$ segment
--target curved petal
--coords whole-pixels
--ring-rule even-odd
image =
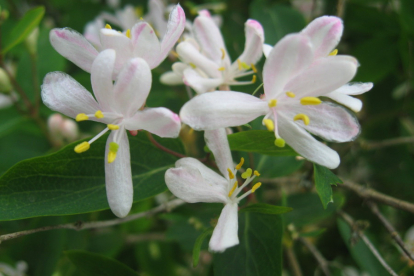
[[[181,62],[175,62],[172,66],[172,70],[176,73],[181,75],[182,76],[185,69],[186,69],[191,66]]]
[[[76,118],[76,115],[80,113],[93,114],[99,109],[99,105],[88,91],[70,76],[60,72],[50,72],[45,77],[41,89],[41,94],[44,104],[54,111],[60,112],[69,117]]]
[[[250,19],[245,22],[245,34],[246,38],[244,51],[243,52],[238,59],[242,62],[244,62],[249,65],[251,64],[255,64],[259,61],[262,56],[263,51],[264,33],[263,28],[259,22],[255,20]]]
[[[231,247],[239,244],[238,231],[238,205],[235,203],[227,203],[224,207],[221,213],[217,224],[214,230],[211,238],[209,243],[209,247],[210,251],[217,252],[222,252]]]
[[[97,48],[101,48],[100,37],[100,29],[104,28],[104,21],[100,18],[98,18],[93,21],[89,22],[85,27],[84,33],[84,37]]]
[[[160,55],[161,49],[160,42],[153,29],[147,22],[139,22],[135,24],[131,31],[131,39],[133,46],[135,56],[143,58],[149,65],[151,69],[157,66],[152,66],[157,63]]]
[[[117,131],[122,131],[119,141],[119,147],[115,161],[108,163],[107,158],[109,151],[109,143],[113,141],[114,136],[116,132],[113,130],[109,137],[106,144],[105,157],[105,177],[107,197],[109,205],[112,211],[116,216],[121,217],[127,216],[132,206],[133,200],[133,187],[130,160],[130,150],[128,138],[126,132],[121,129]]]
[[[310,38],[313,45],[315,59],[328,56],[330,53],[336,46],[339,42],[343,32],[343,24],[341,19],[337,17],[333,16],[322,16],[312,21],[301,33],[306,35]]]
[[[184,105],[180,112],[180,116],[183,122],[187,124],[196,130],[208,130],[233,126],[237,126],[248,123],[259,116],[266,114],[268,111],[268,104],[260,99],[248,94],[239,92],[225,91],[214,91],[216,92],[205,93],[195,97]]]
[[[263,44],[263,53],[265,56],[267,58],[273,48],[274,47],[268,44]]]
[[[49,36],[50,38],[50,42],[57,52],[87,72],[91,72],[91,67],[93,62],[95,58],[98,54],[98,51],[79,33],[71,29],[67,28],[61,29],[52,29]]]
[[[101,39],[101,44],[103,49],[114,49],[116,52],[116,60],[113,77],[116,77],[117,75],[128,60],[133,57],[133,52],[131,40],[125,35],[114,30],[110,29],[101,29],[100,37]]]
[[[233,170],[234,166],[229,144],[227,137],[226,128],[220,128],[215,130],[207,130],[204,132],[204,136],[206,143],[208,147],[214,155],[217,166],[224,177],[228,178],[228,173],[227,169]]]
[[[291,91],[300,97],[311,96],[323,96],[337,89],[351,80],[356,73],[358,63],[353,57],[347,56],[331,56],[324,58],[320,58],[314,62],[311,66],[299,75],[292,79],[286,84],[285,89],[287,91]]]
[[[147,63],[142,58],[135,58],[128,61],[128,62],[122,69],[114,86],[113,92],[113,96],[118,112],[125,115],[127,117],[133,116],[137,110],[141,108],[144,105],[149,93],[151,87],[152,79],[151,71]]]
[[[362,101],[358,99],[336,91],[329,93],[326,95],[325,96],[330,98],[335,101],[349,108],[355,112],[359,112],[362,108]]]
[[[114,100],[113,93],[113,86],[112,77],[116,56],[116,50],[108,49],[101,52],[96,58],[92,65],[91,74],[91,82],[93,91],[96,98],[101,108],[105,111],[112,111],[113,101]]]
[[[200,76],[196,71],[191,68],[188,68],[184,70],[183,80],[185,84],[191,87],[199,94],[205,93],[206,92],[216,90],[214,89],[222,84],[223,84],[223,79],[219,78],[208,78]]]
[[[284,88],[287,82],[307,68],[312,62],[313,55],[312,48],[309,38],[306,36],[298,34],[295,34],[286,36],[276,44],[269,54],[265,63],[263,71],[264,90],[266,97],[268,100],[276,98],[282,93],[287,92]]]
[[[351,83],[346,84],[339,88],[334,91],[342,94],[351,95],[359,95],[371,90],[373,86],[373,83],[370,82],[364,83],[351,82]]]
[[[286,142],[289,145],[299,154],[305,158],[311,161],[331,169],[334,169],[338,167],[340,163],[340,158],[336,151],[333,150],[324,144],[318,141],[307,132],[301,127],[293,122],[292,118],[287,118],[282,115],[278,117],[278,130],[280,135]]]
[[[181,74],[177,74],[176,72],[170,71],[165,73],[160,76],[160,82],[166,85],[177,85],[184,84],[183,81],[183,75]]]
[[[135,115],[132,117],[124,120],[125,125],[126,129],[131,130],[136,130],[143,129],[155,134],[161,137],[167,137],[174,138],[178,137],[181,127],[181,123],[180,119],[177,114],[174,113],[166,108],[160,107],[158,108],[147,108],[141,111],[137,111]]]
[[[126,5],[123,9],[116,11],[116,16],[119,20],[121,24],[120,27],[124,30],[130,29],[137,21],[138,20],[136,10],[134,6],[130,5]]]
[[[165,18],[164,13],[165,7],[164,3],[160,0],[149,0],[148,3],[148,12],[145,20],[151,22],[156,30],[160,33],[162,37],[165,33],[167,29],[167,21]]]
[[[306,125],[301,120],[294,122],[308,131],[328,141],[341,142],[345,142],[354,140],[360,132],[360,126],[356,117],[345,109],[337,105],[328,102],[324,102],[318,105],[310,105],[306,106],[296,105],[289,105],[282,111],[285,117],[289,118],[293,121],[294,116],[298,114],[304,114],[308,116],[310,120],[310,124]]]

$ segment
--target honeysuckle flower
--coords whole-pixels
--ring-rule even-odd
[[[177,53],[181,61],[174,64],[172,72],[168,72],[160,78],[163,83],[172,85],[182,83],[190,86],[198,93],[202,93],[213,90],[220,86],[253,84],[257,78],[254,74],[252,81],[238,81],[237,78],[251,75],[256,72],[255,64],[262,57],[262,47],[264,39],[263,29],[259,22],[249,19],[245,24],[246,41],[243,53],[232,63],[227,52],[220,30],[212,18],[208,11],[200,11],[199,16],[195,19],[192,27],[192,31],[195,39],[188,39],[178,44],[176,48]]]
[[[171,11],[168,23],[167,30],[161,41],[158,38],[150,24],[144,21],[140,21],[133,26],[132,29],[122,33],[112,29],[108,24],[106,28],[100,30],[100,40],[101,48],[95,49],[92,45],[85,37],[73,30],[67,28],[50,30],[50,40],[52,45],[60,54],[68,59],[87,72],[91,72],[92,63],[99,53],[106,49],[113,49],[117,52],[113,76],[114,80],[129,59],[138,57],[144,59],[152,69],[158,66],[167,56],[172,47],[173,47],[183,31],[185,26],[185,15],[183,10],[179,4]]]
[[[238,233],[238,203],[244,198],[255,191],[262,185],[259,181],[248,191],[242,194],[242,190],[250,184],[259,173],[249,168],[240,177],[245,180],[240,186],[236,176],[237,172],[243,164],[243,158],[238,165],[234,167],[226,135],[224,128],[219,130],[205,135],[207,144],[214,155],[219,169],[222,175],[219,174],[207,167],[196,159],[190,157],[181,159],[177,161],[174,168],[168,169],[165,175],[165,180],[168,187],[174,195],[189,203],[204,202],[217,203],[221,203],[225,204],[212,235],[209,244],[210,251],[221,252],[232,246],[239,244]],[[214,141],[213,145],[210,141]]]
[[[293,34],[285,37],[272,49],[265,63],[263,72],[264,86],[264,95],[259,98],[244,93],[229,91],[219,91],[207,93],[195,97],[184,105],[180,112],[181,120],[196,130],[206,130],[241,125],[247,123],[264,114],[263,124],[276,135],[275,146],[282,147],[287,143],[299,154],[314,162],[330,168],[336,168],[340,162],[338,154],[327,146],[314,138],[308,132],[312,133],[328,141],[341,142],[353,140],[359,133],[360,129],[357,119],[345,109],[332,103],[322,102],[318,97],[323,96],[339,88],[348,82],[354,77],[358,64],[355,58],[348,56],[321,56],[315,60],[315,47],[308,35],[300,34]]]
[[[180,130],[180,120],[178,115],[165,108],[143,108],[151,86],[151,72],[146,62],[140,58],[135,58],[128,61],[121,71],[117,80],[114,85],[111,77],[116,61],[116,50],[108,49],[101,52],[94,61],[91,68],[91,79],[93,91],[96,99],[83,87],[69,76],[60,72],[53,72],[46,75],[42,88],[42,100],[51,109],[59,112],[78,121],[89,120],[100,122],[106,124],[106,128],[88,142],[83,142],[75,147],[75,152],[82,153],[90,148],[90,144],[107,132],[112,130],[106,142],[105,174],[106,188],[109,205],[114,214],[120,217],[127,216],[133,201],[133,190],[131,173],[129,144],[127,135],[125,130],[132,130],[143,129],[162,137],[177,137]]]

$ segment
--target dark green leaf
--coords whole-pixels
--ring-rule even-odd
[[[207,236],[211,235],[214,229],[215,228],[210,228],[206,230],[197,238],[197,239],[194,245],[193,252],[193,267],[197,267],[199,261],[199,257],[201,249],[203,242]]]
[[[339,178],[328,169],[325,167],[315,164],[314,165],[314,178],[316,189],[323,205],[325,209],[326,209],[329,202],[333,202],[333,198],[331,185],[335,185],[344,183]]]
[[[35,158],[18,163],[0,178],[0,220],[11,220],[39,216],[76,214],[101,210],[109,208],[106,197],[104,166],[105,136],[93,143],[90,150],[81,154],[74,153],[73,147],[80,142],[71,144],[58,152],[44,157]],[[138,201],[158,194],[166,190],[166,186],[164,182],[164,173],[168,168],[173,166],[177,158],[155,147],[142,131],[137,137],[129,137],[130,143],[132,175],[134,186],[134,201]],[[157,138],[164,146],[178,152],[183,152],[182,145],[178,140]]]
[[[262,203],[256,203],[240,209],[239,212],[250,212],[275,215],[286,213],[292,211],[293,209],[289,207],[281,206],[276,206],[268,204]]]
[[[112,276],[116,275],[129,276],[138,276],[138,274],[130,268],[118,261],[114,259],[80,250],[73,250],[71,251],[66,251],[65,253],[73,264],[84,274],[90,276]]]
[[[41,6],[32,9],[28,11],[12,30],[6,39],[3,45],[3,54],[7,52],[15,46],[20,43],[32,32],[34,28],[38,26],[45,12],[45,8]]]
[[[274,133],[264,130],[250,130],[236,133],[229,135],[228,134],[228,138],[231,150],[238,151],[242,151],[259,153],[267,155],[282,156],[287,156],[296,155],[293,149],[292,149],[287,145],[282,148],[277,147],[274,143],[275,139]]]
[[[276,156],[260,155],[256,154],[254,160],[257,161],[256,170],[260,171],[261,177],[270,178],[280,177],[282,176],[289,175],[301,168],[305,162],[304,160],[297,160],[295,156]]]
[[[272,215],[253,213],[244,213],[239,215],[239,234],[240,244],[234,247],[228,249],[223,253],[218,253],[214,255],[214,268],[215,276],[242,276],[246,275],[250,276],[259,275],[273,275],[278,276],[282,275],[282,239],[283,231],[281,215]]]

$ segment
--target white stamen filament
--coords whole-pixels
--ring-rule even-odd
[[[106,128],[90,140],[88,141],[90,144],[97,140],[98,139],[108,131],[109,130],[106,126]]]

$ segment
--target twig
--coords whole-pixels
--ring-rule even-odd
[[[345,1],[347,0],[339,0],[337,4],[337,16],[341,18],[343,18],[345,7]]]
[[[318,262],[322,270],[326,276],[330,276],[331,275],[328,267],[328,262],[314,245],[305,238],[301,237],[299,237],[298,240],[302,242],[308,249],[313,255]]]
[[[252,94],[254,96],[260,89],[264,84],[265,83],[263,83],[259,85]]]
[[[338,211],[338,213],[344,220],[354,231],[355,228],[358,235],[364,242],[370,250],[382,265],[390,274],[394,276],[399,276],[393,270],[385,261],[374,246],[365,235],[365,234],[356,227],[355,222],[352,217],[349,216],[349,215],[342,211]]]
[[[414,204],[386,195],[376,191],[376,190],[359,185],[350,181],[344,181],[343,184],[338,185],[341,187],[344,187],[353,191],[363,198],[367,199],[371,199],[377,202],[391,206],[398,209],[404,210],[409,212],[414,213]]]
[[[404,144],[414,143],[414,137],[410,136],[412,137],[402,137],[390,139],[385,140],[376,142],[370,141],[360,141],[360,144],[363,149],[369,150],[382,148],[392,146]]]
[[[301,276],[303,275],[298,261],[292,247],[290,246],[285,246],[285,248],[289,265],[290,266],[292,270],[292,274],[295,276]]]
[[[144,234],[132,235],[128,235],[126,238],[126,242],[129,243],[137,243],[145,241],[162,241],[166,239],[165,233],[146,233]]]
[[[147,132],[147,135],[150,141],[158,148],[174,156],[181,158],[187,157],[187,156],[180,153],[174,151],[165,147],[157,142],[154,138],[150,132]]]
[[[403,251],[407,256],[409,258],[413,261],[414,261],[414,257],[412,253],[407,249],[402,239],[391,223],[385,218],[379,210],[377,205],[371,201],[367,201],[368,206],[371,210],[379,219],[385,227],[397,244],[400,246]]]
[[[38,114],[41,100],[41,96],[40,87],[38,76],[37,61],[37,56],[35,52],[34,54],[30,54],[32,74],[32,78],[34,93],[34,99],[35,97],[34,104],[34,110],[35,114]]]
[[[169,211],[175,208],[184,204],[185,202],[180,199],[175,199],[147,211],[131,215],[124,218],[120,218],[111,220],[104,221],[86,222],[79,222],[57,225],[51,226],[47,226],[35,229],[22,231],[17,232],[3,235],[0,236],[0,242],[13,239],[35,233],[57,229],[70,229],[79,231],[82,230],[96,228],[102,228],[120,224],[134,220],[144,217],[148,217],[160,212],[165,211]]]

